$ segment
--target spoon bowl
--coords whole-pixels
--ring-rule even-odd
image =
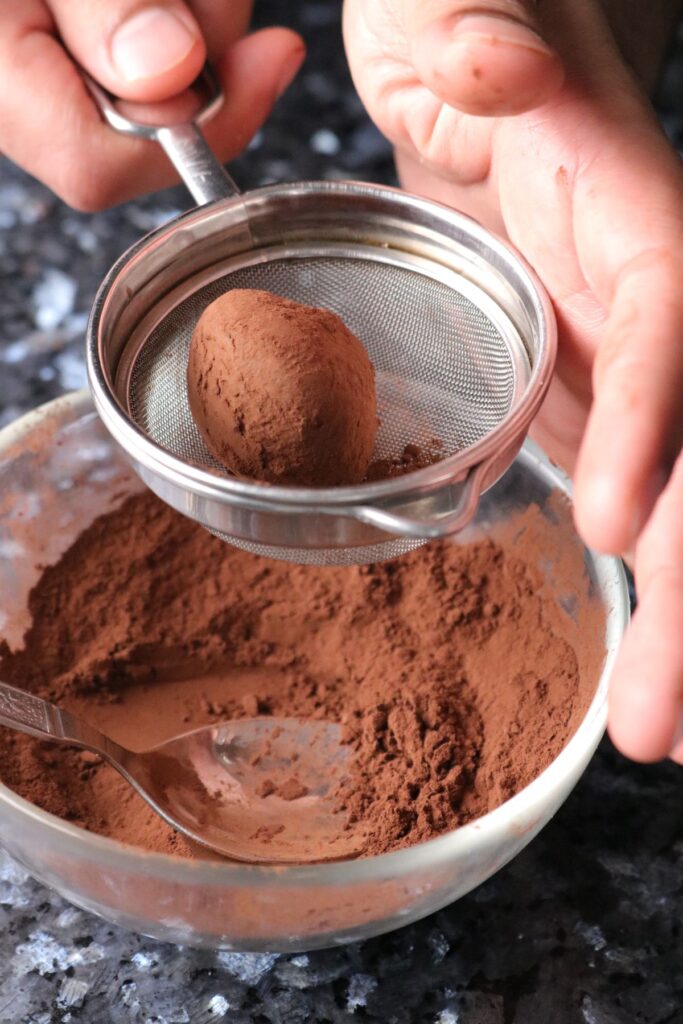
[[[362,849],[362,834],[348,828],[338,795],[348,775],[349,749],[342,744],[340,726],[336,723],[288,718],[257,717],[204,726],[173,738],[147,751],[133,752],[61,708],[25,691],[0,682],[0,723],[36,736],[88,749],[105,758],[136,790],[161,817],[191,839],[230,859],[252,863],[309,863],[356,858]]]
[[[348,749],[341,744],[341,729],[336,723],[285,718],[253,718],[200,728],[184,734],[146,752],[129,756],[123,774],[160,815],[195,841],[234,859],[256,863],[301,863],[348,859],[360,853],[359,836],[345,830],[344,814],[337,809],[335,793],[345,777],[348,763]]]

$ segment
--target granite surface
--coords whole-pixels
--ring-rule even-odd
[[[362,944],[296,956],[199,952],[162,944],[127,933],[65,903],[0,852],[0,1024],[53,1024],[70,1021],[119,1024],[205,1024],[227,1020],[239,1024],[364,1021],[437,1024],[683,1024],[683,773],[671,764],[644,767],[627,763],[605,741],[584,777],[559,814],[527,850],[476,892],[423,922]],[[180,187],[93,217],[76,214],[6,161],[0,165],[0,425],[37,404],[84,384],[83,331],[95,287],[114,258],[140,235],[182,210],[189,201]],[[264,24],[287,17],[307,38],[311,55],[297,83],[245,155],[231,167],[243,187],[277,180],[327,176],[392,181],[390,150],[365,117],[351,89],[338,46],[339,4],[333,0],[284,6],[273,0],[258,5]],[[679,148],[683,142],[683,47],[668,69],[658,104],[666,127]]]

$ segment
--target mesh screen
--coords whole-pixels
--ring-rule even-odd
[[[252,554],[266,558],[282,560],[299,564],[308,565],[343,566],[371,564],[400,556],[423,545],[426,541],[419,539],[400,538],[360,547],[332,548],[295,548],[279,547],[248,541],[230,536],[220,531],[208,528],[210,532],[220,539]]]
[[[442,443],[444,456],[468,447],[494,429],[508,413],[514,396],[515,372],[509,350],[496,327],[474,303],[450,287],[411,270],[359,259],[315,257],[273,261],[240,269],[198,290],[164,319],[141,348],[131,376],[129,400],[131,416],[157,443],[181,459],[215,470],[222,470],[205,446],[191,416],[186,392],[186,369],[192,331],[205,306],[231,288],[261,288],[306,304],[328,308],[338,314],[366,347],[375,369],[380,423],[374,458],[397,457],[407,443],[428,446],[435,439]]]
[[[375,368],[380,425],[373,459],[398,457],[407,443],[428,447],[437,439],[444,457],[468,447],[494,429],[509,412],[515,392],[515,367],[506,343],[492,321],[466,296],[413,270],[360,259],[332,256],[275,260],[240,269],[200,289],[171,312],[143,344],[130,376],[129,409],[137,424],[161,446],[183,460],[220,473],[226,473],[205,446],[191,416],[187,399],[186,369],[192,332],[199,317],[208,304],[232,288],[261,288],[306,304],[324,307],[336,312],[366,347]],[[277,548],[218,534],[221,538],[256,554],[304,563],[343,565],[367,563],[395,557],[422,543],[416,540],[401,538],[359,548]]]

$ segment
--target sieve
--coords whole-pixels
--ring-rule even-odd
[[[452,535],[472,520],[480,495],[511,466],[548,387],[556,353],[556,328],[551,303],[534,273],[512,248],[468,217],[452,209],[393,188],[347,181],[314,181],[269,185],[242,194],[208,147],[199,126],[221,103],[220,87],[209,69],[204,69],[202,106],[186,122],[153,124],[131,119],[112,96],[85,78],[105,120],[117,131],[159,142],[199,206],[140,240],[117,261],[98,290],[88,327],[87,362],[92,399],[103,422],[147,486],[164,501],[230,543],[261,555],[305,563],[350,565],[390,559],[430,539]],[[260,484],[231,476],[208,452],[190,414],[185,373],[192,331],[205,306],[232,288],[257,288],[336,312],[364,344],[375,367],[380,423],[374,459],[395,458],[408,443],[429,450],[438,445],[441,461],[387,480],[325,489]]]

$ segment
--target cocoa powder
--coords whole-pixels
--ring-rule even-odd
[[[370,465],[365,478],[368,483],[402,476],[419,469],[425,468],[439,462],[444,458],[445,450],[444,443],[436,439],[432,439],[428,445],[424,446],[413,443],[405,445],[400,455],[389,458],[382,458],[374,460]]]
[[[46,568],[30,596],[31,626],[19,651],[0,646],[1,677],[58,702],[133,749],[142,750],[190,728],[222,719],[265,714],[339,720],[353,755],[351,781],[337,795],[349,828],[363,829],[366,856],[402,847],[433,837],[482,815],[528,784],[557,754],[577,726],[590,700],[592,678],[582,678],[570,637],[574,635],[566,612],[542,595],[542,577],[533,552],[488,538],[464,545],[435,543],[390,562],[360,568],[321,568],[268,561],[230,547],[143,492],[93,523],[54,566]],[[207,856],[159,819],[111,768],[94,757],[4,730],[0,731],[0,779],[39,806],[94,831],[150,849],[191,856]],[[271,780],[294,801],[299,795],[295,770],[289,779]]]

